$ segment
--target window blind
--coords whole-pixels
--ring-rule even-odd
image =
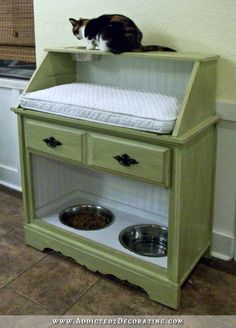
[[[10,59],[14,60],[23,61],[35,62],[35,49],[34,26],[33,0],[0,0],[0,59]]]

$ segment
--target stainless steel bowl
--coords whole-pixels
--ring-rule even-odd
[[[136,225],[130,226],[122,230],[119,235],[119,241],[123,246],[131,251],[140,255],[152,257],[163,257],[167,255],[168,241],[168,228],[159,225],[149,224],[142,224],[140,225]]]
[[[85,204],[77,205],[65,209],[59,213],[59,218],[62,223],[75,229],[82,230],[99,230],[107,227],[113,223],[115,219],[114,214],[109,210],[101,206],[97,205]]]

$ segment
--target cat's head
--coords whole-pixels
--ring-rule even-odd
[[[73,26],[72,31],[76,38],[80,40],[84,38],[84,30],[86,25],[88,21],[88,19],[81,18],[78,20],[77,20],[73,18],[69,18],[69,20],[72,25]]]

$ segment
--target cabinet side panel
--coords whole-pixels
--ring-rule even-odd
[[[170,230],[170,236],[174,237],[170,244],[169,262],[170,274],[174,280],[181,282],[185,279],[201,256],[210,245],[212,225],[212,193],[214,186],[214,170],[215,148],[215,128],[212,127],[196,138],[190,143],[185,145],[176,157],[175,168],[176,174],[173,182],[175,185],[175,192],[171,198],[172,208],[170,212],[171,217]]]
[[[212,204],[212,196],[213,186],[215,149],[214,148],[214,140],[215,132],[213,127],[206,134],[201,137],[194,143],[186,147],[183,157],[182,196],[182,210],[180,238],[180,247],[179,270],[180,279],[184,277],[195,261],[210,242],[211,238]]]
[[[174,130],[172,134],[174,136],[181,136],[185,133],[192,129],[206,120],[215,114],[216,110],[216,60],[211,62],[201,63],[195,63],[191,78],[184,99],[181,110],[177,119]]]
[[[70,54],[56,53],[48,53],[43,61],[33,75],[25,92],[31,92],[51,87],[62,84],[74,82],[76,81],[76,63],[72,59]]]

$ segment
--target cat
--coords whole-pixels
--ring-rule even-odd
[[[116,14],[114,15],[103,15],[93,19],[87,19],[81,18],[77,20],[73,18],[68,18],[73,27],[72,31],[76,38],[80,40],[85,38],[87,42],[87,49],[89,50],[98,49],[104,52],[109,51],[115,54],[119,54],[123,52],[128,52],[139,51],[143,52],[152,51],[170,51],[172,52],[177,50],[166,47],[155,45],[148,45],[144,46],[141,42],[143,36],[141,31],[135,24],[131,19],[125,16]]]

